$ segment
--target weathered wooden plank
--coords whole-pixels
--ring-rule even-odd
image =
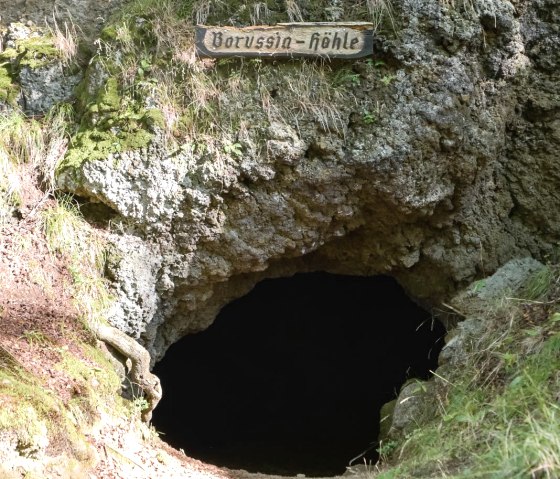
[[[196,35],[196,44],[198,55],[208,57],[313,57],[336,58],[357,58],[373,54],[373,27],[372,23],[350,22],[348,23],[284,23],[273,26],[231,27],[227,26],[197,26]]]

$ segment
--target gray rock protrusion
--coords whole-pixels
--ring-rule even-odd
[[[73,75],[65,73],[63,66],[60,61],[37,68],[33,68],[26,66],[22,67],[19,71],[18,78],[18,82],[21,87],[22,95],[20,102],[25,112],[30,115],[41,115],[46,113],[57,103],[69,101],[74,97],[74,90],[82,78],[82,74],[78,73]]]

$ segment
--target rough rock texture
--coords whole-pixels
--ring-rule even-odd
[[[142,341],[157,358],[182,335],[206,328],[224,304],[248,291],[259,279],[317,269],[340,273],[371,275],[380,273],[393,275],[418,299],[434,305],[477,277],[484,276],[514,257],[531,256],[542,260],[552,253],[560,238],[560,96],[560,5],[552,0],[515,1],[477,0],[453,7],[437,0],[394,0],[398,35],[376,38],[376,53],[387,64],[381,75],[375,64],[362,61],[351,65],[359,83],[313,103],[317,85],[306,91],[289,88],[317,73],[291,62],[262,66],[259,86],[251,87],[227,108],[239,118],[239,154],[223,154],[187,146],[168,149],[156,136],[148,148],[110,154],[107,160],[85,161],[59,171],[59,186],[110,206],[121,220],[121,233],[115,236],[117,255],[110,268],[116,280],[118,302],[113,323]]]
[[[61,63],[58,63],[35,69],[25,66],[19,72],[19,83],[22,89],[22,96],[21,103],[25,112],[31,115],[40,115],[48,112],[51,107],[57,103],[70,100],[73,96],[74,89],[82,78],[81,74],[71,75],[65,74],[64,69]]]
[[[430,383],[418,381],[411,381],[406,383],[402,387],[398,397],[395,402],[390,428],[386,437],[393,437],[397,436],[404,437],[409,433],[418,427],[419,424],[426,420],[427,411],[426,402],[427,394]],[[432,402],[430,410],[435,405]],[[386,439],[380,436],[380,440]]]
[[[439,371],[444,375],[446,370],[452,370],[463,365],[472,342],[478,339],[485,326],[481,317],[480,312],[488,310],[489,306],[507,296],[516,297],[529,278],[543,268],[543,264],[531,258],[522,258],[509,261],[488,278],[475,283],[453,298],[450,302],[457,312],[461,313],[465,318],[446,336],[446,343],[439,356],[438,361],[440,367]]]

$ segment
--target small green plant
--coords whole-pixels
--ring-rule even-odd
[[[372,113],[368,111],[367,111],[363,113],[362,119],[365,124],[368,125],[374,124],[377,120],[376,116]]]
[[[350,69],[344,68],[339,70],[335,74],[333,78],[333,87],[342,87],[350,85],[351,86],[360,86],[360,74],[353,72]]]
[[[141,413],[143,411],[149,407],[149,404],[147,400],[144,396],[140,396],[135,398],[130,402],[131,406],[132,412],[134,416],[139,416]]]
[[[385,62],[382,60],[376,59],[378,60],[372,59],[371,58],[366,60],[366,63],[370,69],[377,69],[381,67],[385,66]]]
[[[224,152],[227,154],[232,154],[239,157],[242,156],[242,145],[239,143],[227,143],[223,145]]]
[[[474,294],[479,292],[484,288],[486,284],[486,280],[484,279],[483,279],[475,282],[471,288],[471,292]]]
[[[388,86],[397,78],[396,75],[391,75],[389,74],[382,77],[381,77],[380,81],[384,86]]]
[[[383,461],[387,459],[397,448],[399,446],[399,442],[395,440],[384,441],[380,442],[379,447],[376,449],[380,456],[380,460]]]
[[[144,58],[140,60],[140,62],[137,71],[139,78],[143,79],[145,76],[145,74],[149,73],[152,69],[152,65],[151,60],[147,58]]]

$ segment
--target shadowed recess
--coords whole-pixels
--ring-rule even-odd
[[[154,413],[153,422],[168,443],[194,457],[219,466],[271,474],[321,476],[330,476],[342,473],[350,460],[369,448],[366,459],[375,461],[380,406],[393,398],[404,381],[411,377],[427,378],[437,366],[437,357],[442,346],[443,326],[412,301],[394,279],[385,276],[367,277],[342,276],[324,273],[307,273],[285,278],[262,281],[248,294],[224,307],[213,324],[206,331],[185,337],[173,345],[154,370],[162,382],[164,396]]]

